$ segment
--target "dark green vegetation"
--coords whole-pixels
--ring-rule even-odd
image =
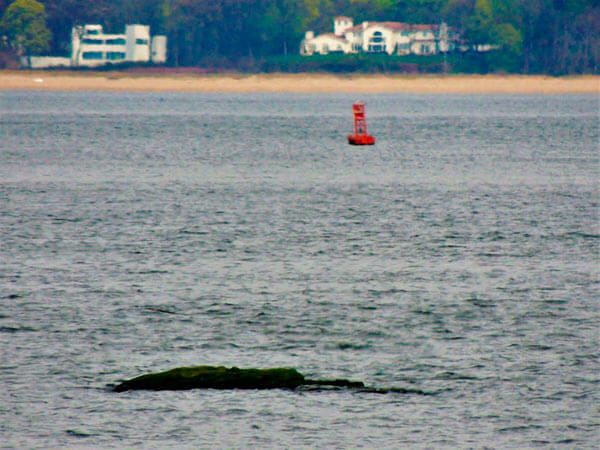
[[[255,67],[245,68],[245,71],[272,72],[288,72],[297,73],[302,72],[357,73],[406,73],[410,74],[425,73],[465,73],[518,72],[515,62],[509,58],[504,58],[501,52],[478,53],[458,53],[421,56],[414,55],[360,54],[345,55],[341,54],[315,55],[308,57],[299,55],[277,56],[266,57],[255,63]]]
[[[16,36],[28,36],[42,52],[48,45],[52,54],[68,55],[73,24],[102,23],[107,32],[122,32],[127,23],[149,24],[153,34],[166,34],[168,38],[168,65],[206,67],[212,70],[231,69],[251,72],[275,70],[288,71],[310,70],[321,71],[335,71],[468,72],[482,73],[496,71],[551,74],[598,73],[600,69],[600,2],[596,0],[219,0],[97,0],[90,2],[71,0],[39,0],[46,9],[35,12],[35,36],[22,32],[15,33],[15,24],[2,26],[0,35],[8,37],[0,42],[6,49],[19,47]],[[449,57],[442,64],[423,57],[410,62],[398,59],[371,65],[355,57],[321,60],[313,56],[303,63],[296,56],[305,31],[328,32],[332,30],[332,19],[337,15],[348,15],[358,24],[365,20],[398,21],[413,23],[439,23],[443,21],[454,27],[472,44],[487,43],[499,45],[500,50],[485,54],[466,54]],[[9,11],[10,0],[0,0],[0,18]],[[42,17],[51,33],[46,35],[38,19]],[[31,7],[35,0],[16,0]]]
[[[113,391],[120,392],[131,390],[182,390],[198,388],[227,389],[295,389],[304,385],[333,386],[359,388],[364,387],[363,382],[354,382],[346,380],[309,380],[296,370],[291,368],[256,369],[252,368],[247,369],[207,366],[177,368],[163,372],[144,375],[125,381],[115,387]]]

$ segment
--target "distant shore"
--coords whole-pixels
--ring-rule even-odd
[[[284,92],[297,93],[365,93],[476,94],[600,94],[600,75],[562,77],[506,75],[391,75],[351,74],[347,75],[313,74],[214,74],[176,73],[162,74],[127,72],[12,71],[0,71],[0,90],[97,91],[130,92],[181,92],[234,93]]]

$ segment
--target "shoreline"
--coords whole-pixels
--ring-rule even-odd
[[[352,93],[368,94],[391,93],[440,94],[600,94],[600,75],[557,77],[530,75],[423,75],[345,74],[341,75],[323,74],[233,74],[210,74],[176,73],[161,74],[137,72],[111,72],[27,71],[12,71],[2,70],[0,74],[0,91],[30,90],[61,91],[149,92],[218,93]]]

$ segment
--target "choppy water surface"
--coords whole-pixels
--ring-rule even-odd
[[[593,96],[450,96],[394,95],[365,96],[370,130],[378,139],[375,147],[349,147],[344,140],[351,126],[352,95],[206,95],[0,92],[0,445],[11,447],[320,447],[515,447],[550,446],[597,447],[600,434],[599,194],[598,98]],[[358,379],[375,386],[416,388],[435,395],[267,391],[109,392],[107,385],[150,371],[200,364],[252,367],[293,366],[309,377]]]

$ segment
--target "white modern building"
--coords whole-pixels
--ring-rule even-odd
[[[96,67],[108,64],[113,64],[125,62],[133,62],[161,64],[167,63],[167,37],[160,35],[150,37],[150,26],[140,25],[127,25],[124,34],[104,34],[102,25],[75,26],[72,30],[71,58],[48,56],[33,56],[21,58],[21,65],[34,69],[40,69],[62,67]]]
[[[306,32],[305,38],[302,42],[300,51],[301,55],[325,54],[334,52],[349,53],[382,53],[404,55],[408,54],[427,55],[451,51],[458,49],[459,41],[459,35],[444,23],[438,24],[409,24],[398,22],[377,22],[367,21],[355,26],[351,17],[339,16],[334,19],[334,32],[315,36],[313,31]]]
[[[72,52],[71,57],[72,67],[91,67],[103,65],[109,63],[132,62],[151,62],[159,64],[166,62],[166,36],[150,36],[150,27],[143,25],[127,25],[124,34],[105,34],[101,25],[85,25],[72,28]]]

